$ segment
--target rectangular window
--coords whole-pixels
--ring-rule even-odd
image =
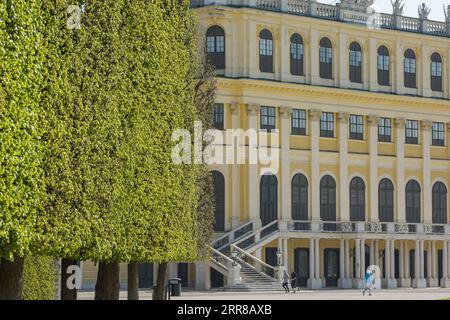
[[[405,73],[415,74],[416,72],[416,59],[412,58],[405,58]]]
[[[260,55],[268,56],[272,56],[273,54],[273,41],[269,39],[260,39]]]
[[[378,55],[378,70],[383,71],[389,71],[389,56]]]
[[[381,142],[392,142],[392,120],[389,118],[380,118],[378,128],[378,141]]]
[[[350,139],[357,140],[363,140],[364,133],[364,129],[363,116],[357,115],[350,115]]]
[[[260,111],[260,129],[263,130],[267,130],[267,132],[270,132],[276,128],[276,111],[274,107],[261,106]]]
[[[324,112],[321,114],[320,127],[320,133],[321,137],[326,137],[333,138],[334,136],[334,114],[332,113]]]
[[[441,77],[442,75],[442,64],[441,62],[437,62],[433,61],[431,64],[431,76],[436,77]]]
[[[213,127],[219,130],[223,130],[224,128],[224,108],[223,104],[214,104],[213,109]]]
[[[225,41],[224,36],[208,36],[207,39],[207,53],[223,53],[225,50]]]
[[[432,142],[433,146],[444,146],[445,144],[445,130],[444,123],[436,122],[434,122],[432,128]]]
[[[292,43],[291,46],[291,55],[292,59],[298,60],[302,60],[303,58],[303,44],[296,43]]]
[[[406,141],[404,141],[408,144],[418,144],[419,142],[419,130],[418,121],[414,120],[407,120],[406,122],[405,131]]]
[[[293,111],[291,121],[292,130],[291,130],[293,135],[306,135],[306,112],[305,110],[297,109],[293,109]]]
[[[350,66],[355,67],[361,67],[362,61],[362,53],[359,51],[350,51]]]
[[[324,47],[320,47],[320,53],[319,51],[320,58],[320,62],[322,63],[326,63],[331,64],[332,62],[332,48]]]

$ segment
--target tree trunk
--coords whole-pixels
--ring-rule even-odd
[[[138,277],[139,273],[138,272],[139,264],[136,262],[130,262],[128,265],[128,300],[139,300],[138,283]]]
[[[22,300],[23,280],[24,258],[20,257],[14,257],[14,262],[4,260],[0,260],[0,300]]]
[[[153,300],[165,300],[166,298],[166,279],[168,268],[168,263],[160,263],[158,265],[157,280],[157,284],[155,290],[154,288]]]
[[[99,262],[99,266],[97,280],[95,288],[95,300],[119,300],[120,284],[119,272],[120,270],[118,262],[111,262],[107,263],[103,262]]]
[[[67,272],[68,267],[72,265],[77,265],[77,260],[66,259],[62,258],[61,261],[61,300],[77,300],[77,290],[76,288],[72,289],[69,289],[67,285],[67,281],[70,275]]]

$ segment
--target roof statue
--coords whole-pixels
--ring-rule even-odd
[[[393,15],[396,16],[401,16],[403,13],[404,9],[404,5],[403,0],[391,0],[391,2],[393,9]]]
[[[445,5],[443,6],[444,12],[446,23],[449,23],[450,25],[450,6],[449,4],[446,8]]]
[[[427,7],[425,3],[421,3],[423,4],[419,5],[418,11],[419,19],[423,20],[427,20],[429,15],[431,11],[431,9]]]
[[[374,4],[374,0],[341,0],[340,4],[339,5],[341,9],[354,11],[363,12],[367,12],[370,7]]]

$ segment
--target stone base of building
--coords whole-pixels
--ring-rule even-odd
[[[382,279],[382,288],[387,289],[394,289],[398,288],[398,284],[396,279]]]
[[[441,288],[450,288],[450,278],[444,279],[443,277],[441,280]]]
[[[319,279],[308,279],[307,282],[307,286],[309,290],[315,290],[322,289],[322,280],[318,278]]]
[[[425,288],[427,287],[427,283],[426,279],[413,279],[413,287],[416,288]]]
[[[429,278],[428,280],[427,278],[427,287],[429,287],[434,288],[439,287],[439,283],[438,279],[433,278]]]
[[[201,291],[211,290],[210,273],[210,267],[205,263],[196,263],[195,266],[196,270],[195,289]]]
[[[398,287],[405,288],[411,288],[412,284],[412,282],[410,278],[401,278],[403,279],[398,279]]]
[[[351,289],[352,287],[352,279],[347,279],[343,278],[345,279],[339,279],[338,282],[338,287],[341,289]]]
[[[353,288],[358,289],[363,289],[365,287],[365,283],[364,279],[358,278],[357,279],[353,279]]]

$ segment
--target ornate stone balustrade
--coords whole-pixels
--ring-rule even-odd
[[[289,221],[287,224],[287,231],[296,232],[311,232],[315,233],[319,232],[328,233],[363,233],[386,234],[423,234],[446,235],[450,235],[450,224],[445,225],[439,224],[426,224],[404,223],[368,222],[343,222],[321,221],[315,222],[319,225],[317,229],[313,227],[314,222],[310,221]]]

